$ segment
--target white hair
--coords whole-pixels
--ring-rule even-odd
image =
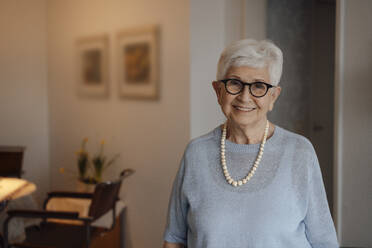
[[[252,39],[245,39],[234,42],[224,49],[221,55],[218,63],[217,74],[217,80],[223,80],[229,68],[231,67],[248,66],[256,68],[262,68],[268,66],[271,84],[277,86],[279,83],[282,72],[283,58],[282,52],[272,41],[266,40],[259,41]]]

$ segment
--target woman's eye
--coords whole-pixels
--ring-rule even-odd
[[[264,89],[265,88],[265,84],[263,83],[258,83],[260,82],[254,84],[255,88],[260,89]]]
[[[239,86],[242,84],[238,81],[234,80],[230,80],[229,84],[233,86]]]

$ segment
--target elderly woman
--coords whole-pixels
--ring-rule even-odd
[[[337,237],[327,201],[318,160],[312,144],[304,137],[286,130],[268,121],[267,113],[273,110],[275,102],[280,94],[281,89],[278,85],[281,76],[283,59],[281,50],[270,41],[257,41],[249,39],[236,42],[226,48],[221,55],[218,65],[217,80],[212,83],[216,93],[218,102],[227,120],[224,124],[205,135],[195,139],[188,144],[181,162],[179,170],[174,182],[169,204],[167,224],[164,235],[164,247],[213,248],[333,248],[338,247]]]

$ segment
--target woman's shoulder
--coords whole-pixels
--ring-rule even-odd
[[[211,147],[212,144],[216,144],[217,140],[218,140],[219,130],[220,127],[219,126],[217,127],[205,134],[195,138],[190,141],[187,146],[185,152],[193,152],[197,151],[201,152],[204,151],[210,147]]]
[[[284,145],[289,146],[287,145],[292,145],[296,151],[301,152],[306,152],[311,154],[315,154],[315,151],[313,146],[310,140],[306,137],[302,135],[286,129],[278,126],[276,126],[276,127],[281,134],[281,142]]]

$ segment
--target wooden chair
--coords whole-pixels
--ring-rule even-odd
[[[135,172],[129,168],[120,173],[120,177],[117,181],[100,183],[96,185],[94,193],[62,192],[50,192],[44,204],[44,210],[12,210],[7,212],[8,216],[4,224],[4,248],[12,247],[45,248],[79,248],[84,247],[88,248],[92,239],[100,235],[105,232],[110,231],[115,225],[115,208],[122,180]],[[49,211],[45,210],[49,200],[55,197],[89,199],[91,199],[91,204],[89,209],[89,213],[87,217],[79,217],[79,212]],[[17,217],[26,218],[39,218],[43,220],[40,225],[26,230],[26,238],[24,242],[11,244],[8,243],[8,224],[10,220]],[[92,227],[90,224],[105,214],[112,209],[112,224],[111,228]],[[48,218],[67,220],[77,220],[83,223],[80,225],[68,224],[51,222],[47,221]]]

